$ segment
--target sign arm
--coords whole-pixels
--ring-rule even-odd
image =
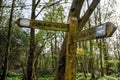
[[[79,33],[75,36],[77,37],[77,41],[84,41],[89,40],[98,39],[106,37],[106,38],[111,37],[117,28],[113,23],[109,22],[103,24],[87,29],[88,30],[84,30],[80,32],[77,32]]]

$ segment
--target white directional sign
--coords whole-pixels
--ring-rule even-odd
[[[96,28],[96,37],[104,37],[106,34],[106,24],[102,24],[104,25],[101,25],[97,27]]]
[[[95,39],[107,37],[111,37],[113,33],[114,33],[117,28],[116,27],[113,23],[109,22],[105,23],[96,27],[95,27],[85,30],[82,31],[77,33],[76,37],[77,39],[77,41],[83,41]]]
[[[30,21],[27,19],[21,19],[20,22],[20,26],[27,26],[25,27],[30,26]]]

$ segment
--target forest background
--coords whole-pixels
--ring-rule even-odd
[[[34,49],[30,49],[30,46],[32,42],[31,39],[31,34],[30,29],[26,28],[21,28],[16,25],[15,21],[19,18],[26,18],[30,19],[32,18],[37,20],[41,20],[53,22],[63,23],[67,23],[67,19],[70,7],[72,3],[72,1],[68,0],[18,0],[0,0],[0,70],[1,68],[0,73],[1,78],[5,76],[1,73],[5,73],[7,77],[5,77],[8,80],[19,80],[23,79],[23,80],[27,79],[29,75],[28,74],[30,65],[29,62],[29,58],[30,52],[34,51],[34,55],[33,56],[30,60],[34,61],[33,62],[34,67],[33,74],[33,79],[36,80],[53,80],[53,79],[55,75],[56,67],[58,63],[58,59],[61,48],[62,43],[65,38],[65,32],[57,31],[51,31],[47,30],[36,29],[34,35],[35,41],[33,41]],[[86,24],[83,30],[99,25],[106,22],[110,22],[114,23],[117,28],[116,32],[113,34],[111,38],[109,38],[97,39],[88,41],[78,42],[78,48],[83,49],[83,52],[77,52],[77,69],[76,80],[99,79],[103,80],[103,78],[107,80],[119,80],[120,78],[120,8],[120,4],[119,0],[101,0],[101,1],[98,5]],[[84,13],[85,13],[92,1],[93,0],[83,0],[85,1],[82,8],[82,12],[80,16],[81,17],[82,17]],[[6,72],[4,66],[4,70],[2,70],[4,65],[8,65],[6,67]],[[35,9],[33,9],[34,4],[32,3],[35,3]],[[34,33],[34,29],[33,32]]]

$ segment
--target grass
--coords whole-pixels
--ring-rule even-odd
[[[89,74],[88,74],[86,79],[83,74],[84,73],[78,73],[76,76],[76,80],[120,80],[120,77],[116,76],[116,77],[111,75],[111,76],[98,77],[95,79],[91,79],[91,75]],[[20,75],[16,74],[12,72],[8,72],[10,73],[8,74],[6,80],[21,80]],[[35,80],[54,80],[54,77],[51,75],[42,75],[44,76],[40,77],[37,79]]]
[[[42,75],[44,76],[40,77],[37,79],[35,80],[54,80],[54,77],[51,75]]]
[[[114,77],[108,76],[104,76],[106,77],[101,77],[97,79],[90,79],[90,77],[86,78],[82,77],[77,78],[76,80],[120,80],[120,79]],[[50,77],[44,76],[46,77],[41,77],[35,80],[54,80],[54,78],[49,76]],[[22,80],[18,77],[7,77],[6,80]]]
[[[18,77],[7,77],[6,80],[22,80]]]

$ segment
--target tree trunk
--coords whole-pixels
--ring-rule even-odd
[[[64,80],[65,78],[64,79],[65,75],[64,77],[65,73],[65,69],[66,55],[66,48],[67,40],[66,42],[67,38],[67,33],[66,35],[62,45],[60,54],[59,55],[58,63],[55,76],[55,80]],[[69,17],[67,18],[71,17],[75,17],[79,19],[79,17],[82,6],[84,0],[79,1],[81,0],[73,0],[71,8],[69,13]]]
[[[120,34],[116,34],[117,38],[117,45],[116,43],[117,49],[117,53],[119,62],[118,63],[118,72],[120,75],[120,49],[119,51],[120,47],[119,45],[120,43]]]
[[[93,48],[92,41],[90,41],[90,55],[91,53],[90,58],[90,63],[91,69],[90,74],[91,72],[91,78],[94,79],[95,79],[95,75],[94,66],[94,59]]]
[[[83,62],[80,62],[81,66],[82,69],[84,73],[84,77],[87,78],[86,70]]]
[[[57,70],[55,71],[57,71],[55,76],[55,80],[64,80],[65,68],[66,54],[66,48],[67,40],[66,42],[67,38],[66,36],[65,39],[63,42],[60,55],[59,58],[58,67],[57,65]],[[75,18],[79,19],[80,14],[81,10],[84,0],[73,0],[72,5],[70,9],[70,10],[69,14],[68,19],[71,17],[75,17]],[[80,32],[88,20],[93,11],[97,5],[100,1],[101,0],[93,0],[89,8],[85,14],[79,22],[79,27],[78,28]]]
[[[118,67],[118,72],[120,75],[120,53],[118,49],[117,52],[119,54],[119,58]]]
[[[4,8],[0,7],[0,13],[1,11],[0,16],[0,23],[1,23],[3,11],[3,9]],[[0,6],[2,6],[3,0],[0,0]]]
[[[95,79],[95,75],[94,66],[94,60],[93,47],[91,39],[89,42],[90,48],[90,55],[91,53],[90,58],[90,67],[91,69],[90,68],[91,78],[94,79]],[[89,22],[89,29],[91,27],[90,23],[90,19]]]
[[[5,54],[4,65],[3,72],[1,76],[1,80],[5,80],[6,74],[7,76],[8,66],[8,62],[9,64],[8,58],[10,54],[10,50],[11,38],[11,31],[12,33],[11,29],[12,31],[12,26],[13,14],[15,2],[15,0],[12,1],[12,6],[10,16],[9,25],[7,39],[8,39],[7,42]]]
[[[54,71],[55,64],[54,66],[55,62],[54,64],[55,61],[54,60],[54,53],[55,55],[54,50],[55,47],[54,47],[51,39],[51,53],[52,57],[51,55],[52,59],[52,71]]]
[[[91,67],[90,71],[91,75],[91,79],[95,79],[95,75],[94,71],[95,73],[94,68],[94,60],[93,47],[92,40],[89,41],[90,49],[90,55],[91,53],[90,58],[90,69]],[[89,28],[91,28],[90,18],[88,21],[89,25]],[[89,1],[87,0],[87,5],[89,9]]]
[[[30,47],[28,56],[27,67],[27,80],[34,80],[34,72],[33,74],[34,70],[34,59],[35,45],[35,30],[31,28],[30,33]],[[32,0],[32,6],[31,19],[35,19],[35,6],[36,0]]]
[[[103,46],[104,38],[103,38],[101,39],[100,40],[100,47],[99,45],[100,53],[100,69],[101,75],[99,76],[103,77],[104,75],[103,60]],[[102,24],[101,19],[102,15],[101,14],[101,9],[99,4],[99,11],[98,9],[99,13],[99,24]]]
[[[87,77],[88,69],[88,65],[87,56],[85,52],[83,59],[84,57],[82,64],[83,62],[84,70],[84,75],[86,79]],[[83,43],[82,46],[83,44],[83,49],[86,50],[88,50],[87,43],[88,42],[81,42]]]
[[[57,33],[55,31],[55,54],[54,59],[55,63],[55,67],[56,69],[57,64],[57,56],[56,56],[58,53],[57,40]],[[55,69],[54,69],[54,70],[55,70]]]
[[[2,6],[2,2],[4,1],[0,0],[0,6]],[[1,8],[1,7],[0,8]]]
[[[102,44],[102,40],[100,40],[100,47],[99,45],[100,49],[100,69],[101,75],[99,76],[103,77],[104,75],[103,62],[103,56],[102,52],[103,54],[102,50],[103,52],[102,47],[103,47]]]
[[[109,44],[105,43],[103,45],[103,50],[104,58],[106,66],[105,65],[106,75],[109,75],[109,66],[108,59],[109,61],[108,49],[108,45]]]

